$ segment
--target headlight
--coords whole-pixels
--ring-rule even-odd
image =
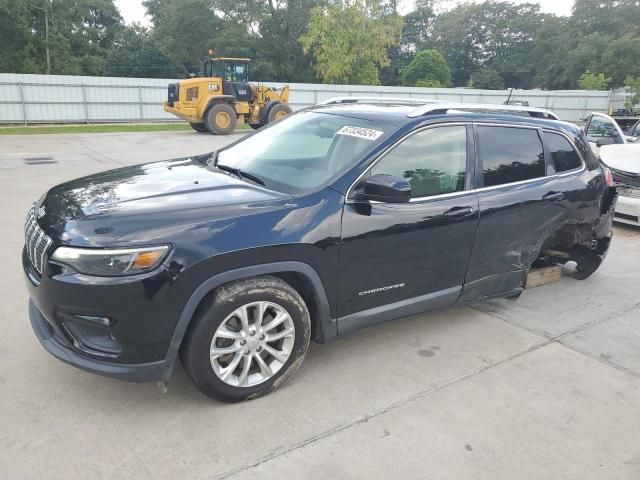
[[[164,260],[169,250],[168,246],[114,249],[98,249],[69,247],[61,246],[55,250],[50,260],[70,267],[77,272],[94,276],[122,276],[139,274],[153,270]]]

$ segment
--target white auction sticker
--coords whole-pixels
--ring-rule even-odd
[[[336,133],[339,135],[346,135],[366,139],[371,140],[375,140],[385,132],[373,129],[351,126],[344,126]]]

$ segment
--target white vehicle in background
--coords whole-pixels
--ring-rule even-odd
[[[614,119],[607,115],[599,113],[592,113],[587,119],[584,127],[587,138],[593,151],[612,171],[615,181],[626,186],[621,187],[614,215],[614,221],[640,226],[640,140],[635,135],[626,135]]]

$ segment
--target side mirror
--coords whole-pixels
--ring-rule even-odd
[[[596,147],[601,147],[606,145],[610,145],[618,143],[615,137],[603,137],[599,139],[598,139],[596,143]]]
[[[384,174],[377,174],[368,178],[363,182],[361,190],[357,193],[356,198],[360,200],[370,200],[379,201],[387,203],[408,203],[411,197],[411,187],[409,183],[406,179]]]

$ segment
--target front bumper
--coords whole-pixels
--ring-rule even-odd
[[[167,300],[168,274],[162,269],[139,279],[116,280],[91,278],[78,275],[61,275],[52,270],[53,265],[46,265],[43,275],[38,275],[23,250],[23,264],[29,296],[29,315],[33,329],[40,342],[49,353],[66,363],[94,373],[133,382],[168,380],[177,355],[179,344],[169,345],[179,315],[173,304]]]
[[[628,196],[623,193],[621,193],[618,198],[614,217],[615,221],[637,226],[640,226],[640,197],[636,197]]]
[[[199,119],[195,113],[195,109],[191,110],[194,110],[194,115],[190,115],[186,113],[182,110],[169,105],[169,103],[165,101],[163,104],[163,109],[167,112],[177,116],[182,119],[188,122],[193,123],[198,123],[203,122],[201,118]]]
[[[131,382],[146,382],[162,380],[169,380],[177,350],[170,353],[165,360],[141,364],[117,364],[86,357],[74,351],[65,345],[55,334],[53,329],[43,315],[38,309],[32,300],[29,300],[29,315],[32,327],[36,336],[45,349],[56,358],[68,364],[86,371],[109,377]]]

